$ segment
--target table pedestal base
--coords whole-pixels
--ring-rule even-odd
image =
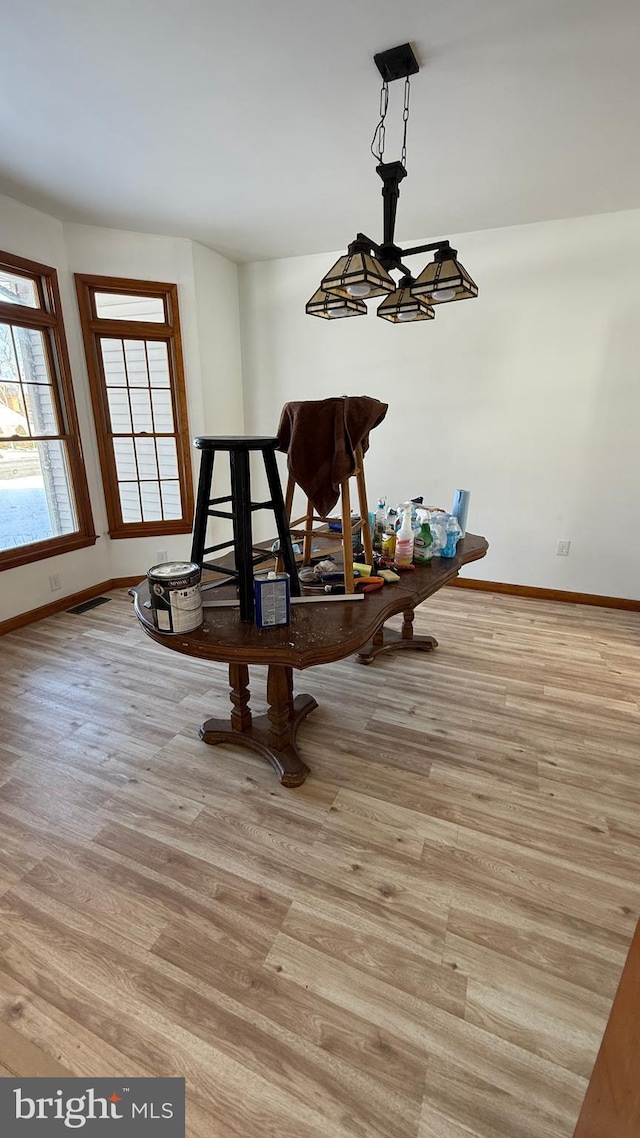
[[[410,649],[422,651],[430,651],[438,646],[438,641],[431,635],[414,635],[413,631],[414,609],[408,609],[403,614],[403,624],[400,632],[383,626],[377,630],[372,638],[356,655],[357,662],[368,665],[380,654],[405,649]]]
[[[268,671],[267,696],[269,706],[267,714],[253,717],[249,705],[248,666],[244,664],[229,664],[230,695],[232,706],[230,719],[210,718],[199,729],[200,738],[207,744],[216,745],[225,742],[249,747],[268,760],[278,775],[283,786],[296,787],[302,784],[310,771],[301,758],[296,745],[297,730],[303,719],[319,705],[311,695],[293,696],[293,676],[291,667],[271,664]]]

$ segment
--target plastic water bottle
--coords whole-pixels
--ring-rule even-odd
[[[452,558],[455,556],[457,543],[461,533],[460,526],[457,519],[450,514],[446,523],[446,543],[441,552],[441,556],[447,558]]]

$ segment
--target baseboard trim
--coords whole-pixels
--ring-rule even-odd
[[[459,577],[449,582],[451,586],[530,598],[632,611],[640,611],[640,600],[568,591],[468,578]]]
[[[73,594],[58,598],[46,605],[15,616],[0,623],[0,636],[41,620],[81,604],[115,588],[127,588],[137,584],[144,578],[139,574],[135,576],[110,579]]]
[[[110,586],[111,589],[124,588],[130,588],[138,584],[145,579],[145,574],[136,574],[138,575],[124,577],[120,577],[112,579]]]

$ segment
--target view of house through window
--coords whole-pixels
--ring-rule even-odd
[[[76,276],[86,354],[97,426],[111,537],[186,532],[191,529],[193,502],[185,394],[180,341],[176,286],[156,283]]]
[[[0,253],[0,569],[87,544],[94,540],[76,423],[54,270]]]

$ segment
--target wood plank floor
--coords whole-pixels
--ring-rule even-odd
[[[365,668],[351,660],[297,674],[297,690],[314,693],[321,706],[302,726],[298,740],[313,773],[302,789],[284,790],[266,764],[244,750],[203,745],[196,736],[201,720],[228,711],[226,668],[175,655],[142,636],[125,592],[85,615],[61,614],[2,638],[0,773],[0,1073],[49,1073],[66,1071],[83,1076],[185,1075],[189,1138],[371,1138],[570,1138],[640,909],[640,615],[445,588],[417,613],[416,630],[435,634],[441,645],[435,653],[391,656]],[[257,668],[251,676],[255,706],[264,702],[265,676]]]

